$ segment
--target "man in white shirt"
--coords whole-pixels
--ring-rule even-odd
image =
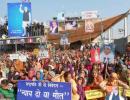
[[[23,27],[24,31],[22,36],[25,36],[26,34],[26,27],[31,24],[31,14],[28,8],[26,7],[23,8],[22,4],[21,4],[19,9],[20,11],[23,15]]]

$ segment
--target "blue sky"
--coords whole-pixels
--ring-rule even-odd
[[[31,0],[32,4],[32,11],[33,19],[37,19],[39,21],[46,21],[50,20],[53,16],[57,16],[57,12],[65,11],[67,17],[67,15],[73,16],[76,15],[80,15],[81,11],[92,10],[97,10],[99,13],[100,17],[105,18],[105,17],[109,17],[115,15],[125,12],[129,9],[130,9],[130,0]],[[3,16],[7,14],[6,3],[9,2],[9,3],[14,2],[19,2],[23,0],[0,0],[0,16]]]

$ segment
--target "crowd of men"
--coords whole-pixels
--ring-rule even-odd
[[[26,28],[26,33],[30,36],[40,36],[44,35],[44,27],[43,23],[35,23],[35,21],[32,25],[28,25]]]
[[[106,97],[104,98],[100,98],[99,100],[111,100],[122,100],[123,97],[117,96],[118,92],[118,86],[122,86],[124,89],[128,89],[130,85],[130,60],[128,56],[126,55],[120,56],[122,55],[115,55],[115,58],[113,62],[106,63],[104,62],[98,62],[92,63],[91,60],[90,50],[93,49],[100,48],[96,45],[97,46],[90,46],[89,44],[84,46],[82,50],[80,48],[75,50],[62,50],[58,49],[51,53],[51,48],[49,48],[49,57],[47,58],[41,58],[39,59],[35,54],[34,56],[33,52],[25,51],[23,53],[29,56],[26,62],[22,62],[18,60],[14,59],[13,61],[9,59],[9,54],[3,54],[0,61],[0,99],[9,99],[14,100],[16,99],[17,91],[17,82],[20,80],[30,80],[35,81],[37,80],[45,82],[68,82],[72,84],[72,100],[86,100],[85,93],[85,91],[87,91],[95,89],[102,89],[105,93],[106,91]],[[106,99],[110,97],[111,92],[112,94],[111,99]]]
[[[7,28],[7,24],[3,24],[5,25],[0,25],[0,36],[1,38],[3,34],[6,34],[6,36],[8,32],[6,31],[8,31]]]
[[[34,23],[36,22],[32,23],[31,25],[27,25],[26,29],[26,33],[27,35],[25,36],[40,36],[44,35],[44,24],[42,23]],[[7,36],[8,36],[8,24],[6,23],[2,25],[0,23],[0,36],[1,38],[3,34]]]

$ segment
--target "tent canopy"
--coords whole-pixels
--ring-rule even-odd
[[[86,41],[92,39],[94,39],[110,28],[117,23],[127,16],[129,13],[129,11],[127,11],[127,12],[113,17],[109,18],[103,20],[99,19],[92,20],[94,24],[94,32],[90,33],[85,32],[85,21],[83,20],[79,22],[79,23],[81,27],[76,29],[77,30],[62,31],[61,34],[64,33],[69,33],[68,38],[70,43],[72,43],[78,41]],[[54,35],[48,34],[48,40],[52,42],[57,43],[59,44],[60,42],[60,35]]]

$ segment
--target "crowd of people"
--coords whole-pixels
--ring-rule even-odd
[[[36,22],[32,23],[31,25],[27,25],[26,29],[26,33],[27,35],[26,34],[27,38],[29,36],[40,36],[44,35],[44,24],[42,23],[34,23]],[[0,23],[0,36],[1,38],[3,34],[4,35],[8,36],[8,24],[6,23],[2,25]]]
[[[113,93],[112,99],[108,99],[111,100],[120,100],[121,97],[120,97],[116,95],[118,91],[118,86],[123,86],[124,90],[129,88],[130,84],[130,60],[128,56],[127,55],[119,56],[121,55],[116,55],[114,61],[109,63],[99,62],[92,63],[91,60],[90,50],[93,48],[93,49],[98,48],[97,44],[96,46],[84,45],[83,49],[82,50],[78,49],[74,50],[62,50],[58,49],[54,51],[56,52],[51,53],[51,48],[49,49],[50,53],[49,52],[50,57],[48,58],[40,59],[35,55],[31,52],[24,51],[28,57],[27,61],[26,62],[22,62],[18,60],[14,59],[13,61],[9,59],[9,55],[7,54],[3,54],[0,61],[0,99],[6,98],[7,99],[15,100],[16,99],[17,91],[17,82],[20,80],[30,80],[35,81],[37,80],[45,82],[68,82],[72,84],[72,100],[86,100],[85,93],[85,91],[87,91],[95,89],[101,89],[105,92],[107,93],[106,98],[111,97],[110,96],[110,94]],[[101,98],[98,100],[104,100],[105,98]]]
[[[7,28],[7,24],[3,24],[5,25],[0,25],[0,36],[1,38],[3,34],[6,34],[6,36],[8,32]]]
[[[43,23],[34,23],[36,22],[32,23],[32,25],[27,25],[26,30],[26,34],[29,36],[40,36],[44,35],[44,27]]]

